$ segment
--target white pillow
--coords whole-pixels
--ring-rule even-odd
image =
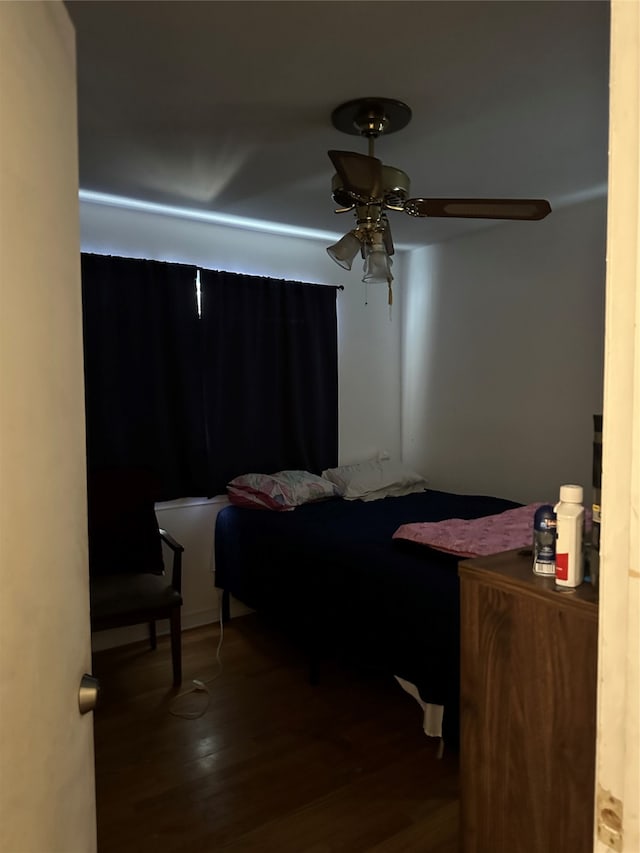
[[[342,496],[348,500],[374,500],[390,496],[399,496],[425,490],[427,485],[426,480],[419,474],[399,462],[371,460],[364,462],[327,469],[322,472],[322,476],[337,486]]]

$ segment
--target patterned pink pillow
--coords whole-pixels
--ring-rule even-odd
[[[339,491],[334,484],[323,478],[306,471],[296,470],[286,470],[271,474],[250,473],[234,478],[227,486],[227,493],[231,503],[240,506],[281,511],[290,510],[302,504],[339,496]]]

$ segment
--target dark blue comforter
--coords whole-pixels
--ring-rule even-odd
[[[513,502],[489,496],[468,496],[430,490],[422,493],[367,502],[336,499],[304,505],[288,513],[228,507],[218,514],[215,535],[216,585],[255,610],[269,614],[298,631],[311,648],[336,652],[354,664],[405,678],[416,685],[424,701],[445,705],[445,731],[450,741],[457,740],[459,688],[459,590],[456,557],[391,537],[397,528],[405,523],[491,515],[519,506]]]

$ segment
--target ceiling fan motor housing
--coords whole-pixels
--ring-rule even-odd
[[[351,208],[357,203],[377,202],[381,203],[383,207],[391,209],[402,209],[405,201],[409,198],[410,181],[408,175],[401,170],[390,166],[382,166],[383,178],[383,193],[381,199],[354,198],[354,194],[344,187],[338,174],[334,174],[332,181],[332,198],[340,207]]]

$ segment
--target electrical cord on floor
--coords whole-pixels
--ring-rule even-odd
[[[222,613],[222,604],[220,598],[220,592],[218,592],[219,606],[219,615],[220,635],[216,651],[216,660],[218,664],[218,670],[212,677],[206,680],[198,679],[193,679],[191,688],[174,697],[169,708],[169,713],[177,717],[184,719],[197,719],[203,716],[208,710],[210,703],[210,693],[207,685],[219,678],[223,670],[223,666],[221,656],[221,652],[224,636],[224,627]],[[183,711],[175,710],[174,705],[186,697],[198,693],[203,693],[206,697],[206,702],[204,706],[198,710],[190,711]]]

